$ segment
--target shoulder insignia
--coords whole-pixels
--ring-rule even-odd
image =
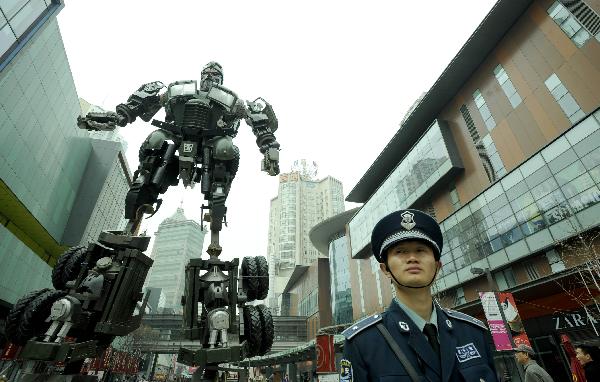
[[[452,318],[472,324],[481,328],[487,331],[488,327],[481,321],[471,316],[454,310],[448,309],[443,309],[443,310],[446,314]]]
[[[381,321],[382,319],[382,314],[378,313],[367,317],[355,323],[342,332],[346,339],[350,339],[365,329]]]

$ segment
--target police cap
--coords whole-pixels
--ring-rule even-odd
[[[381,263],[385,262],[385,251],[398,242],[409,240],[419,240],[427,242],[432,248],[434,252],[435,259],[439,260],[443,245],[442,233],[438,223],[429,215],[421,211],[412,209],[407,209],[394,212],[381,219],[375,226],[372,232],[371,241],[374,257]]]

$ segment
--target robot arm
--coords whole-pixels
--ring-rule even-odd
[[[253,132],[256,137],[256,143],[264,157],[260,168],[272,176],[279,174],[279,144],[276,140],[274,133],[278,127],[278,122],[271,105],[261,98],[258,98],[252,102],[247,101],[246,123],[251,127]]]
[[[143,120],[147,122],[151,119],[162,106],[161,99],[159,91],[166,86],[161,82],[157,81],[143,85],[127,99],[127,103],[117,105],[116,112],[90,112],[84,117],[78,117],[77,122],[79,127],[84,129],[97,131],[106,130],[114,130],[116,126],[124,126],[128,123],[132,123],[138,116]]]

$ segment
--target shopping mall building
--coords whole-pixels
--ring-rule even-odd
[[[405,119],[397,132],[352,190],[346,200],[364,204],[347,222],[345,236],[325,238],[330,252],[340,247],[348,247],[353,320],[385,309],[392,297],[389,280],[381,275],[371,250],[370,235],[375,223],[390,212],[405,208],[421,209],[434,216],[441,225],[445,243],[441,259],[443,266],[434,285],[434,292],[442,305],[485,319],[478,292],[496,289],[512,292],[529,336],[542,364],[558,380],[568,380],[567,358],[560,344],[560,334],[567,334],[573,343],[600,343],[600,317],[595,298],[599,294],[600,207],[600,1],[527,1],[499,0],[436,81]],[[497,353],[498,358],[513,356]]]

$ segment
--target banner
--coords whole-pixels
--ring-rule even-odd
[[[333,335],[317,335],[316,340],[317,365],[316,372],[319,373],[332,373],[336,371],[335,364],[335,350],[334,346]]]
[[[512,293],[506,292],[498,292],[497,294],[500,307],[503,311],[508,330],[510,331],[513,341],[515,347],[521,344],[531,346],[530,341],[525,331],[524,325],[520,316]]]
[[[485,315],[487,319],[496,350],[511,350],[522,343],[531,346],[520,317],[512,294],[508,292],[479,292],[480,298]]]

